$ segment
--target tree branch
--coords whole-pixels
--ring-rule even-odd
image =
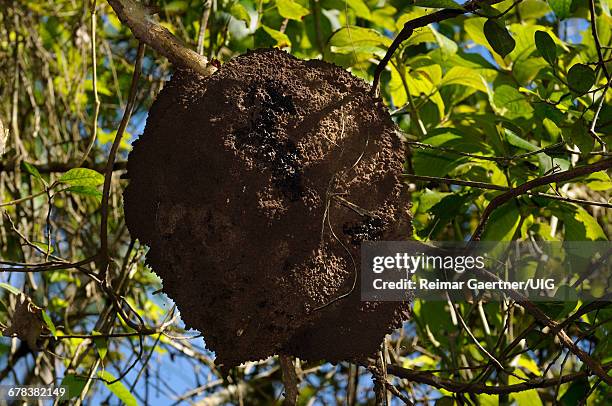
[[[505,394],[519,392],[539,388],[551,387],[557,385],[559,382],[564,383],[570,382],[580,378],[591,376],[591,371],[582,371],[553,378],[546,379],[542,378],[537,378],[516,384],[492,386],[474,383],[467,383],[459,382],[439,377],[431,373],[423,371],[417,371],[390,364],[387,368],[388,373],[410,381],[429,385],[436,388],[445,390],[456,393],[464,393],[487,394]],[[609,362],[604,368],[609,369],[611,365]]]
[[[477,227],[472,236],[471,241],[479,241],[485,226],[490,216],[495,209],[512,199],[524,194],[537,187],[553,183],[567,181],[582,176],[590,174],[595,172],[612,168],[612,159],[608,158],[592,164],[578,167],[568,170],[537,178],[522,184],[502,194],[497,196],[488,204],[483,213]]]
[[[119,148],[123,134],[129,122],[134,107],[138,85],[138,81],[140,77],[142,61],[145,50],[145,45],[141,41],[138,48],[127,104],[108,157],[107,163],[104,172],[105,179],[104,181],[102,199],[100,209],[101,216],[100,233],[100,272],[101,280],[105,280],[109,260],[108,245],[108,213],[110,189],[113,172],[113,168],[116,154]]]
[[[512,190],[511,188],[483,182],[469,181],[439,177],[419,175],[409,174],[403,174],[402,176],[411,180],[446,184],[451,185],[467,186],[487,190],[492,190],[507,191]],[[612,208],[612,203],[602,202],[566,197],[552,194],[528,191],[526,194],[533,196],[555,200],[564,201],[577,204],[597,206],[601,207]]]
[[[297,403],[299,391],[298,390],[298,379],[292,357],[287,355],[279,355],[280,364],[282,373],[282,380],[284,387],[284,397],[283,406],[295,406]]]
[[[165,28],[153,20],[151,15],[145,7],[133,0],[107,0],[117,15],[121,22],[128,26],[136,38],[167,58],[175,65],[190,69],[205,77],[211,75],[217,69],[211,65],[205,57],[188,48],[177,38]]]
[[[376,68],[373,81],[372,92],[376,93],[379,85],[380,76],[386,67],[391,58],[402,42],[409,39],[415,29],[421,28],[433,23],[438,22],[468,13],[474,12],[480,8],[479,3],[475,1],[470,1],[463,6],[463,9],[445,9],[407,21],[392,43],[389,47],[385,55]],[[500,2],[503,0],[492,0],[487,4],[492,5]]]
[[[78,166],[79,162],[48,162],[48,163],[39,165],[34,163],[34,165],[40,174],[59,173],[63,173],[68,171],[71,169],[82,167],[83,168],[93,169],[99,172],[104,172],[106,164],[94,164],[86,162],[81,166]],[[15,169],[15,162],[5,162],[7,163],[0,162],[0,172],[13,172]],[[113,171],[121,171],[127,169],[127,161],[118,161],[113,164]]]

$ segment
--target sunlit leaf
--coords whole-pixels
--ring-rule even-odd
[[[76,168],[70,170],[64,174],[60,177],[59,182],[67,184],[71,186],[96,186],[100,185],[104,183],[104,176],[98,172],[94,170],[85,168]]]
[[[452,0],[416,0],[415,6],[421,7],[432,8],[441,8],[461,10],[464,8]]]
[[[565,204],[559,204],[560,209],[558,215],[563,221],[565,225],[565,239],[569,241],[585,241],[608,240],[602,228],[594,218],[583,208],[576,205],[563,203]]]
[[[164,6],[164,11],[168,13],[176,13],[183,12],[187,11],[187,10],[189,6],[188,2],[183,0],[176,0],[168,3]]]
[[[561,20],[570,17],[571,11],[572,0],[548,0],[548,3],[558,19]]]
[[[231,6],[230,10],[230,14],[237,19],[241,21],[244,21],[248,27],[251,21],[251,18],[248,12],[244,6],[241,3],[237,2]]]
[[[346,4],[353,10],[358,17],[366,19],[370,19],[371,17],[371,13],[369,8],[365,2],[364,0],[346,0]]]
[[[538,393],[534,388],[529,390],[512,393],[510,394],[510,398],[515,401],[517,405],[543,406],[543,404]],[[526,379],[527,375],[519,369],[514,369],[514,376],[512,375],[508,376],[508,382],[510,385],[514,384],[518,384],[523,382],[521,378]]]
[[[99,355],[100,355],[100,359],[104,360],[108,351],[108,338],[104,337],[97,337],[93,339],[93,340]],[[99,332],[94,330],[91,335],[98,336],[103,335]]]
[[[6,290],[15,295],[20,295],[22,292],[18,289],[6,283],[0,282],[0,288],[2,288]]]
[[[53,336],[56,337],[57,335],[57,331],[55,326],[50,316],[46,310],[43,310],[41,314],[46,325]]]
[[[276,0],[277,5],[279,14],[283,17],[286,18],[300,21],[305,15],[309,14],[309,10],[293,0]]]
[[[49,254],[53,253],[54,250],[53,247],[44,242],[32,241],[32,244],[39,248],[41,251],[46,252],[49,248]]]
[[[349,54],[354,52],[373,53],[383,51],[391,44],[391,40],[381,34],[377,31],[372,29],[360,27],[344,27],[334,33],[330,39],[329,44],[332,52]]]
[[[124,385],[120,380],[111,384],[106,382],[112,382],[116,379],[110,372],[106,371],[98,371],[98,378],[103,379],[106,387],[120,400],[127,406],[137,406],[138,404],[137,400],[132,394]]]

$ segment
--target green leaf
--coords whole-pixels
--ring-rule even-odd
[[[493,96],[494,105],[497,113],[509,119],[514,120],[518,118],[524,118],[528,119],[532,118],[534,109],[525,96],[518,91],[516,87],[504,84],[494,89]]]
[[[371,53],[384,52],[391,43],[391,40],[373,29],[353,26],[340,29],[333,34],[329,41],[330,50],[335,53],[350,54],[354,52]]]
[[[38,170],[35,166],[24,161],[21,164],[22,168],[28,173],[35,178],[40,180],[46,186],[46,182],[43,178]]]
[[[585,180],[589,188],[596,191],[603,191],[612,190],[612,182],[609,175],[605,171],[600,171],[590,174]]]
[[[51,318],[46,310],[45,310],[41,312],[42,316],[43,319],[49,330],[55,338],[57,333],[56,328]]]
[[[539,396],[538,392],[534,389],[523,391],[510,394],[510,398],[515,401],[517,405],[542,406],[543,404]],[[528,378],[526,374],[520,369],[514,369],[514,375],[510,375],[508,378],[508,382],[510,385],[514,384],[518,384],[524,382],[519,378]]]
[[[457,53],[458,47],[456,43],[444,35],[440,33],[435,29],[431,27],[431,31],[434,36],[437,43],[439,47],[439,49],[433,52],[439,52],[443,61],[448,60],[453,55]]]
[[[167,13],[179,13],[187,11],[187,10],[189,6],[187,1],[181,0],[178,0],[170,2],[168,4],[164,6],[164,11]]]
[[[418,0],[414,5],[418,7],[433,8],[441,8],[448,9],[463,10],[463,7],[452,0]]]
[[[541,376],[541,372],[539,367],[537,363],[531,358],[524,355],[523,355],[519,357],[518,362],[518,366],[522,367],[533,374],[537,376]]]
[[[248,28],[251,20],[251,18],[247,10],[241,3],[237,2],[232,5],[230,9],[230,13],[233,17],[237,19],[237,20],[244,21]]]
[[[102,192],[95,187],[91,186],[72,186],[66,189],[66,190],[73,193],[82,195],[87,196],[91,196],[95,198],[99,202],[101,202],[102,196]]]
[[[595,82],[595,73],[589,66],[582,64],[574,64],[570,69],[568,73],[567,80],[571,90],[581,95],[589,91]]]
[[[584,208],[571,204],[567,204],[559,204],[561,210],[554,210],[556,215],[562,219],[565,225],[565,240],[570,241],[590,241],[607,240],[605,233],[595,218],[593,218]]]
[[[500,11],[495,8],[491,5],[484,1],[478,1],[478,5],[480,9],[480,14],[486,16],[486,18],[496,18],[500,15]]]
[[[301,21],[302,17],[309,14],[309,10],[299,4],[293,0],[276,0],[278,11],[281,16],[285,18]]]
[[[478,402],[479,406],[498,406],[499,404],[498,399],[498,395],[480,394],[476,395]]]
[[[551,11],[549,6],[546,1],[540,0],[525,0],[518,4],[517,9],[517,13],[520,13],[521,20],[525,21],[530,20],[534,20],[543,17]]]
[[[419,232],[419,236],[423,238],[430,236],[432,238],[436,238],[437,234],[442,231],[452,221],[463,214],[472,203],[475,195],[469,192],[462,194],[450,194],[442,199],[427,211],[433,217],[428,227]]]
[[[97,186],[104,183],[104,176],[98,172],[94,170],[85,168],[76,168],[70,170],[64,174],[60,177],[59,182],[67,184],[71,186]]]
[[[261,33],[268,36],[269,39],[271,39],[271,44],[267,46],[272,45],[279,48],[284,48],[291,47],[291,42],[288,36],[282,32],[279,31],[264,25],[263,25],[257,30],[256,34]]]
[[[569,129],[569,133],[571,141],[579,148],[580,152],[584,155],[589,154],[593,150],[595,142],[594,138],[589,135],[587,125],[583,119],[578,119]]]
[[[587,378],[581,378],[572,382],[571,384],[560,400],[560,404],[564,406],[572,406],[580,404],[587,396],[590,391],[590,386]]]
[[[559,20],[567,18],[571,16],[571,10],[572,0],[548,0],[548,3],[551,8]]]
[[[470,68],[459,66],[453,66],[445,75],[440,84],[441,87],[449,85],[459,85],[473,88],[475,89],[487,93],[486,80],[482,76]]]
[[[372,18],[370,10],[364,0],[346,0],[348,6],[354,11],[356,16],[361,18],[368,19],[368,20]]]
[[[109,145],[109,146],[113,144],[117,135],[117,131],[115,130],[108,132],[101,128],[98,128],[98,135],[97,142],[102,145]],[[121,137],[119,149],[122,150],[130,150],[131,148],[130,140],[133,138],[131,133],[127,131],[124,131]]]
[[[500,19],[488,19],[485,23],[483,29],[484,34],[488,42],[494,51],[499,54],[502,58],[509,54],[515,47],[516,43],[503,23]]]
[[[451,153],[443,153],[433,150],[419,150],[414,151],[413,165],[415,173],[424,175],[444,177],[457,167],[457,165],[465,160],[465,158]],[[422,140],[423,143],[431,145],[459,150],[464,152],[475,153],[483,151],[484,146],[478,138],[471,135],[452,128],[440,128],[429,132],[428,137]]]
[[[532,350],[536,350],[543,349],[549,346],[553,342],[553,338],[549,335],[542,332],[538,330],[533,330],[527,334],[525,338],[526,339],[527,347]],[[549,313],[544,312],[548,315]]]
[[[547,32],[538,30],[535,33],[534,37],[536,46],[541,56],[553,67],[557,58],[556,49],[556,45],[553,39]]]
[[[0,288],[2,288],[8,291],[13,294],[18,295],[20,295],[22,292],[18,289],[6,283],[0,283]]]
[[[493,241],[497,242],[502,241],[510,241],[514,235],[520,223],[521,216],[517,206],[513,201],[511,201],[496,209],[491,215],[488,221],[482,236],[482,241]]]
[[[70,399],[79,396],[85,387],[88,381],[87,377],[82,377],[72,374],[66,374],[62,380],[61,385],[67,387],[68,397]]]
[[[137,406],[138,404],[135,398],[128,389],[124,386],[122,382],[118,381],[112,384],[106,383],[109,382],[115,381],[116,378],[108,371],[98,371],[98,377],[104,380],[107,388],[118,398],[127,406]]]
[[[42,179],[41,175],[36,167],[24,161],[22,163],[22,168],[31,175],[37,178],[38,178]]]
[[[34,245],[44,252],[47,252],[47,249],[49,249],[49,254],[53,253],[54,249],[53,247],[44,242],[33,241],[32,244]]]
[[[108,351],[108,339],[105,337],[101,337],[99,338],[94,338],[93,340],[101,359],[104,360],[105,357]],[[97,336],[103,335],[99,332],[94,330],[92,334],[92,335]]]

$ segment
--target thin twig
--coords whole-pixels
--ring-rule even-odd
[[[111,148],[104,173],[105,177],[101,205],[100,210],[101,214],[100,237],[100,254],[101,266],[100,271],[102,280],[105,279],[109,258],[108,245],[108,213],[110,189],[113,172],[113,168],[116,154],[119,148],[123,134],[129,122],[135,102],[136,98],[139,76],[140,78],[142,60],[144,55],[145,45],[141,41],[138,48],[130,90],[126,107],[121,121]]]
[[[97,48],[96,41],[96,26],[97,22],[96,9],[96,0],[93,0],[91,6],[91,49],[92,71],[92,83],[94,98],[94,112],[92,126],[92,134],[88,145],[84,154],[79,163],[78,167],[81,167],[86,160],[92,149],[95,143],[97,136],[99,109],[100,111],[100,103],[97,85],[97,57],[96,53]]]
[[[409,179],[420,181],[440,183],[452,185],[467,186],[487,190],[509,191],[513,188],[483,182],[467,181],[463,180],[421,175],[403,174],[402,176]],[[540,192],[527,191],[525,194],[532,196],[540,197],[555,200],[564,201],[577,204],[597,206],[601,207],[612,208],[612,203],[572,198]]]
[[[377,93],[381,75],[391,58],[402,42],[409,39],[415,29],[419,28],[451,18],[478,10],[480,6],[478,1],[470,1],[463,6],[463,9],[445,9],[407,21],[392,43],[389,47],[385,55],[376,68],[373,81],[372,92]],[[492,5],[500,2],[503,0],[493,0],[487,4]]]
[[[202,15],[200,22],[197,44],[196,50],[198,54],[203,55],[204,49],[204,40],[205,34],[207,27],[211,9],[212,5],[212,0],[206,0],[204,3]]]

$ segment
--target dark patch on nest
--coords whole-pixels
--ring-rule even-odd
[[[235,134],[237,148],[252,154],[257,160],[258,166],[264,169],[269,169],[272,173],[274,183],[284,195],[292,201],[298,200],[304,191],[301,182],[302,171],[300,154],[294,142],[290,139],[280,139],[278,135],[280,116],[287,114],[295,115],[296,111],[291,96],[285,96],[270,82],[260,82],[252,85],[249,90],[248,101],[255,108],[249,121],[249,125],[238,130]]]
[[[362,241],[376,241],[381,239],[385,230],[385,225],[382,219],[378,218],[379,217],[364,216],[364,219],[357,223],[348,223],[343,225],[343,231],[345,235],[349,236],[353,244],[357,245]]]
[[[400,178],[404,155],[395,127],[382,103],[369,95],[370,87],[343,69],[318,60],[303,61],[277,50],[257,50],[231,60],[207,80],[187,71],[178,71],[160,94],[150,112],[144,133],[135,144],[128,163],[130,183],[124,194],[126,221],[132,236],[150,247],[146,261],[163,280],[165,292],[176,301],[186,325],[201,331],[209,348],[217,353],[217,361],[226,368],[279,353],[289,354],[310,360],[359,360],[373,354],[384,336],[405,321],[410,303],[360,302],[359,267],[359,243],[364,239],[406,239],[410,234],[407,201]]]

